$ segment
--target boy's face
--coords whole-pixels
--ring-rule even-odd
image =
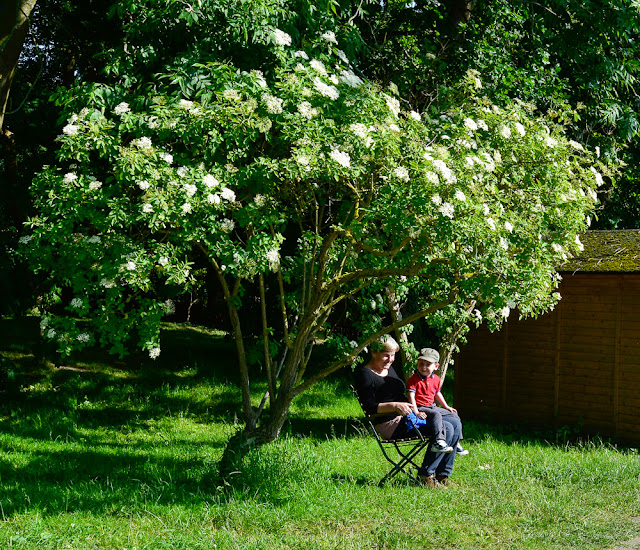
[[[417,365],[417,369],[419,373],[423,376],[430,376],[439,367],[439,363],[431,363],[421,359],[419,359]]]

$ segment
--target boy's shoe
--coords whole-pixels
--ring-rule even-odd
[[[429,475],[419,475],[419,478],[422,485],[432,488],[448,489],[445,483],[441,483],[441,482],[437,480],[435,474]]]
[[[461,446],[459,442],[456,447],[456,454],[461,456],[465,456],[469,454],[469,451]]]
[[[431,445],[430,449],[432,452],[443,453],[449,453],[453,452],[454,448],[450,446],[443,440],[437,440]]]

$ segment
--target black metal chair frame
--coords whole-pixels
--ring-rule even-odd
[[[389,472],[379,481],[378,485],[381,486],[401,472],[408,476],[409,479],[415,483],[420,484],[417,472],[420,466],[414,460],[419,453],[429,444],[429,440],[416,428],[414,427],[416,434],[414,437],[397,439],[383,439],[375,428],[375,419],[386,415],[375,415],[371,416],[365,415],[365,421],[368,426],[369,430],[375,438],[385,459],[393,466]],[[354,394],[358,397],[356,389],[352,387]],[[358,400],[362,408],[362,403]],[[410,418],[406,420],[410,423]]]

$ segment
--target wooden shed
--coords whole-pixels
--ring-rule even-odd
[[[566,426],[584,433],[601,435],[635,443],[640,442],[640,231],[590,231],[581,237],[585,250],[558,270],[563,278],[559,288],[562,298],[554,310],[535,319],[519,320],[515,310],[500,331],[492,333],[484,325],[468,334],[468,344],[462,347],[455,360],[455,405],[464,418],[528,423],[557,429]]]

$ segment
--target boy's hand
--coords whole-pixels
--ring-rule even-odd
[[[426,419],[427,417],[426,413],[420,411],[416,413],[416,417],[417,416],[422,419]]]

